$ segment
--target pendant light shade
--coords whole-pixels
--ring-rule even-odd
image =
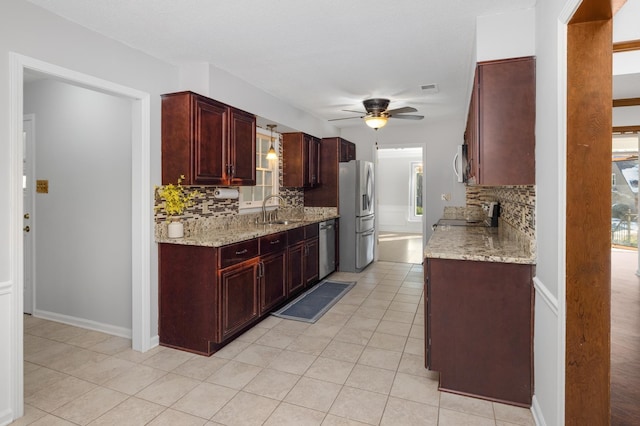
[[[278,126],[272,124],[267,125],[271,132],[270,139],[270,147],[266,156],[267,161],[268,160],[276,160],[278,157],[273,145],[273,129]]]

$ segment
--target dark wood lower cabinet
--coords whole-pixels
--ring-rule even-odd
[[[306,241],[305,244],[303,268],[305,286],[309,287],[319,280],[319,239],[316,237]]]
[[[427,259],[427,268],[425,272],[425,296],[426,364],[429,369],[440,372],[440,390],[527,407],[531,405],[533,389],[533,291],[532,280],[535,266],[530,265],[439,259]]]
[[[210,354],[210,342],[220,341],[218,312],[219,298],[216,282],[216,250],[211,248],[168,244],[159,244],[159,326],[160,344],[176,348],[187,348],[191,351],[202,354]]]
[[[272,311],[318,281],[318,223],[289,231],[270,235],[217,248],[159,243],[159,328],[160,344],[204,355],[211,355]]]
[[[303,254],[305,250],[305,242],[300,242],[293,245],[289,246],[288,253],[288,280],[287,278],[288,291],[291,295],[300,291],[305,288],[304,269]]]
[[[221,270],[218,274],[221,292],[221,299],[222,305],[219,311],[221,315],[221,338],[223,340],[237,331],[240,330],[257,318],[260,314],[258,304],[258,270],[260,266],[257,257],[238,265]]]
[[[286,251],[282,251],[277,253],[271,254],[261,259],[260,264],[260,314],[267,313],[286,299],[287,295],[287,288]]]

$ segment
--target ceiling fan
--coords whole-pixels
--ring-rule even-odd
[[[405,107],[389,110],[387,109],[390,102],[390,100],[381,98],[373,98],[362,101],[366,112],[349,110],[342,110],[345,111],[357,113],[362,115],[355,117],[351,117],[332,119],[328,121],[334,121],[358,118],[363,118],[366,124],[370,127],[376,130],[386,125],[389,118],[416,120],[420,120],[424,118],[424,116],[418,115],[408,115],[404,113],[417,112],[417,109],[410,107]]]

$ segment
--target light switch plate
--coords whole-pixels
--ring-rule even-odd
[[[39,193],[48,193],[48,184],[49,184],[48,180],[36,180],[36,192]]]

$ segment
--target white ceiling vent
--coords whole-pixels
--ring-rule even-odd
[[[433,83],[431,84],[422,85],[421,88],[423,91],[429,94],[433,94],[438,93],[439,89],[437,84]]]

